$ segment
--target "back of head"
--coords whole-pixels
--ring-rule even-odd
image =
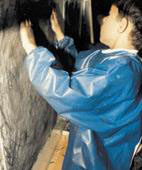
[[[126,17],[127,18],[133,23],[134,27],[134,28],[131,33],[132,41],[133,46],[138,50],[138,54],[141,58],[142,56],[142,0],[116,0],[112,3],[118,8],[119,12],[119,13],[122,17]]]

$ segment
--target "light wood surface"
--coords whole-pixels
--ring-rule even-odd
[[[41,151],[38,157],[38,159],[32,169],[33,170],[62,170],[62,166],[64,158],[65,153],[66,151],[68,140],[68,132],[64,131],[61,133],[58,131],[54,131],[53,135],[52,133],[50,144],[49,141],[45,145]]]

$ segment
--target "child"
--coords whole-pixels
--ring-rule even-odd
[[[113,3],[108,16],[104,17],[102,23],[100,37],[100,41],[111,48],[107,50],[91,50],[78,53],[77,52],[74,45],[73,40],[63,34],[57,22],[55,13],[53,11],[51,19],[52,27],[58,41],[55,46],[58,48],[62,48],[73,55],[76,60],[76,67],[77,71],[72,73],[72,76],[63,70],[55,69],[54,65],[56,61],[54,56],[49,50],[42,47],[37,47],[35,42],[30,23],[22,23],[20,30],[22,43],[24,48],[28,55],[25,62],[29,75],[30,80],[39,93],[56,110],[59,115],[67,119],[72,123],[70,131],[69,143],[62,170],[129,170],[131,165],[132,160],[142,135],[142,64],[140,58],[142,55],[142,0],[118,0]]]

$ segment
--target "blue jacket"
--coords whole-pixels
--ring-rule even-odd
[[[54,68],[54,64],[57,62],[52,53],[43,47],[39,47],[32,51],[26,59],[26,67],[28,71],[30,79],[33,85],[39,93],[56,111],[59,115],[69,120],[72,124],[70,131],[69,143],[63,166],[63,170],[129,170],[130,168],[132,159],[136,150],[136,146],[140,141],[142,134],[142,64],[139,57],[135,51],[121,50],[92,50],[81,52],[78,55],[72,39],[65,37],[66,38],[55,45],[59,48],[62,48],[76,57],[76,67],[77,71],[73,72],[71,77],[66,71]]]

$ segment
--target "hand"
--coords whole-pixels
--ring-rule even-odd
[[[56,39],[59,41],[63,39],[64,37],[64,35],[59,24],[55,10],[52,10],[51,18],[50,18],[52,30],[53,30],[56,36]]]
[[[20,34],[21,40],[23,47],[25,50],[28,55],[33,49],[35,49],[37,47],[34,36],[33,31],[31,27],[32,26],[31,21],[27,21],[26,19],[26,21],[21,23],[20,28]]]

